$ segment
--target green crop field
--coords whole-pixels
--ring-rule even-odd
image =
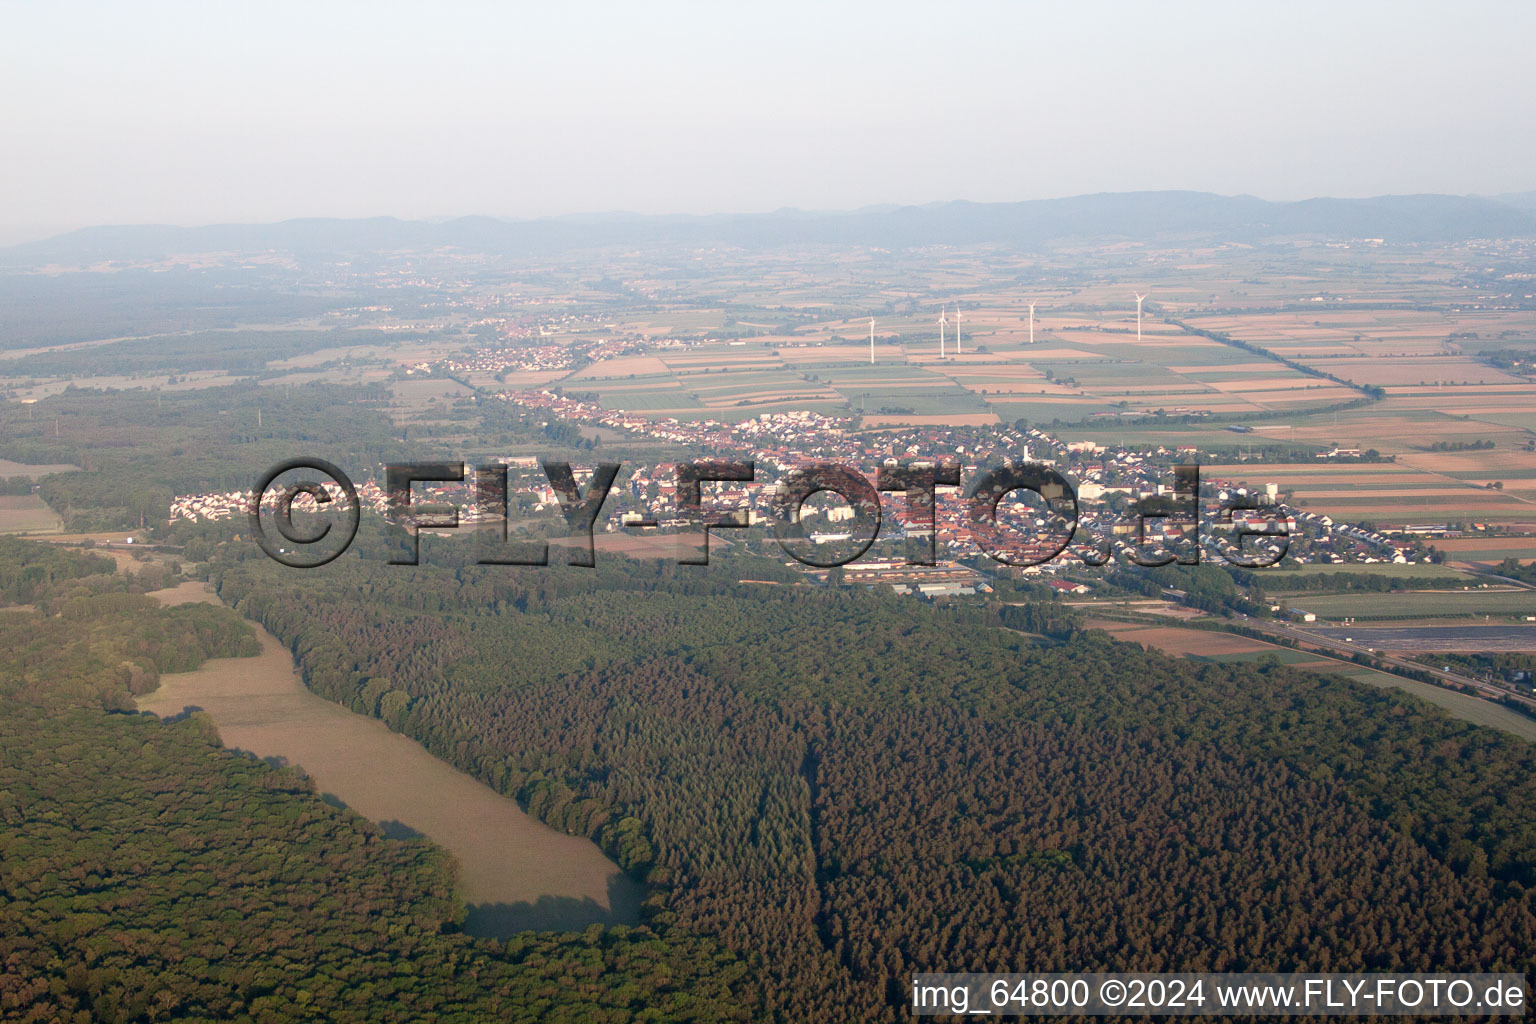
[[[36,494],[0,496],[0,534],[58,532],[62,525],[61,520]]]
[[[1481,581],[1470,575],[1444,565],[1424,563],[1405,564],[1349,562],[1341,564],[1314,563],[1293,565],[1266,571],[1262,579],[1265,590],[1275,593],[1285,592],[1288,578],[1341,574],[1375,575],[1398,579],[1444,579],[1448,586],[1462,586]]]

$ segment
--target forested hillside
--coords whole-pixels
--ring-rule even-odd
[[[1413,699],[1277,667],[1194,665],[1079,631],[1054,607],[1008,610],[1010,626],[1068,638],[1070,647],[1000,628],[1002,609],[972,606],[958,613],[859,590],[733,584],[729,564],[694,570],[609,557],[594,571],[385,566],[350,557],[302,575],[258,560],[215,565],[221,596],[289,642],[316,692],[385,721],[523,802],[547,823],[588,834],[655,889],[648,923],[665,937],[714,936],[748,961],[748,983],[776,1020],[904,1020],[907,978],[922,970],[1529,970],[1536,945],[1536,759],[1529,744],[1454,720]]]

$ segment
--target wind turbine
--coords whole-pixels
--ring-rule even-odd
[[[941,306],[941,315],[937,322],[940,329],[940,353],[941,359],[945,357],[945,328],[948,322],[946,316],[946,307]]]
[[[1029,344],[1034,345],[1034,315],[1036,302],[1032,301],[1029,304]]]
[[[1143,294],[1134,294],[1137,301],[1137,338],[1139,343],[1142,339],[1142,306],[1143,300],[1151,293]]]
[[[875,355],[875,318],[870,316],[870,364],[874,365],[876,360]]]
[[[957,355],[962,353],[961,332],[961,311],[957,301],[956,318],[954,326],[955,342]]]

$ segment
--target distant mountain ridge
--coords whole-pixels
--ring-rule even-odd
[[[1184,238],[1207,241],[1254,242],[1280,237],[1379,238],[1389,242],[1442,242],[1489,237],[1536,237],[1536,192],[1497,197],[1413,195],[1352,199],[1319,198],[1285,203],[1185,190],[1098,194],[1011,203],[942,202],[920,206],[883,206],[840,212],[785,210],[759,214],[682,215],[590,214],[530,220],[506,220],[476,215],[432,223],[384,217],[360,219],[304,219],[249,225],[91,227],[45,240],[0,249],[0,266],[17,267],[64,260],[157,258],[181,253],[227,251],[246,253],[277,251],[307,256],[443,247],[518,255],[608,245],[680,244],[728,244],[749,247],[817,243],[903,247],[919,245],[1007,242],[1029,245],[1071,240]]]
[[[1536,210],[1536,190],[1517,193],[1508,193],[1495,196],[1493,198],[1508,205],[1527,210]]]

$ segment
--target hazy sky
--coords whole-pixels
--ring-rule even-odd
[[[1418,192],[1492,193],[1536,189],[1536,78],[1531,61],[1536,3],[1060,3],[685,4],[337,3],[0,2],[0,244],[97,223],[267,221],[299,216],[532,216],[583,211],[708,212],[961,199],[1003,201],[1105,191],[1184,188],[1276,198]]]

